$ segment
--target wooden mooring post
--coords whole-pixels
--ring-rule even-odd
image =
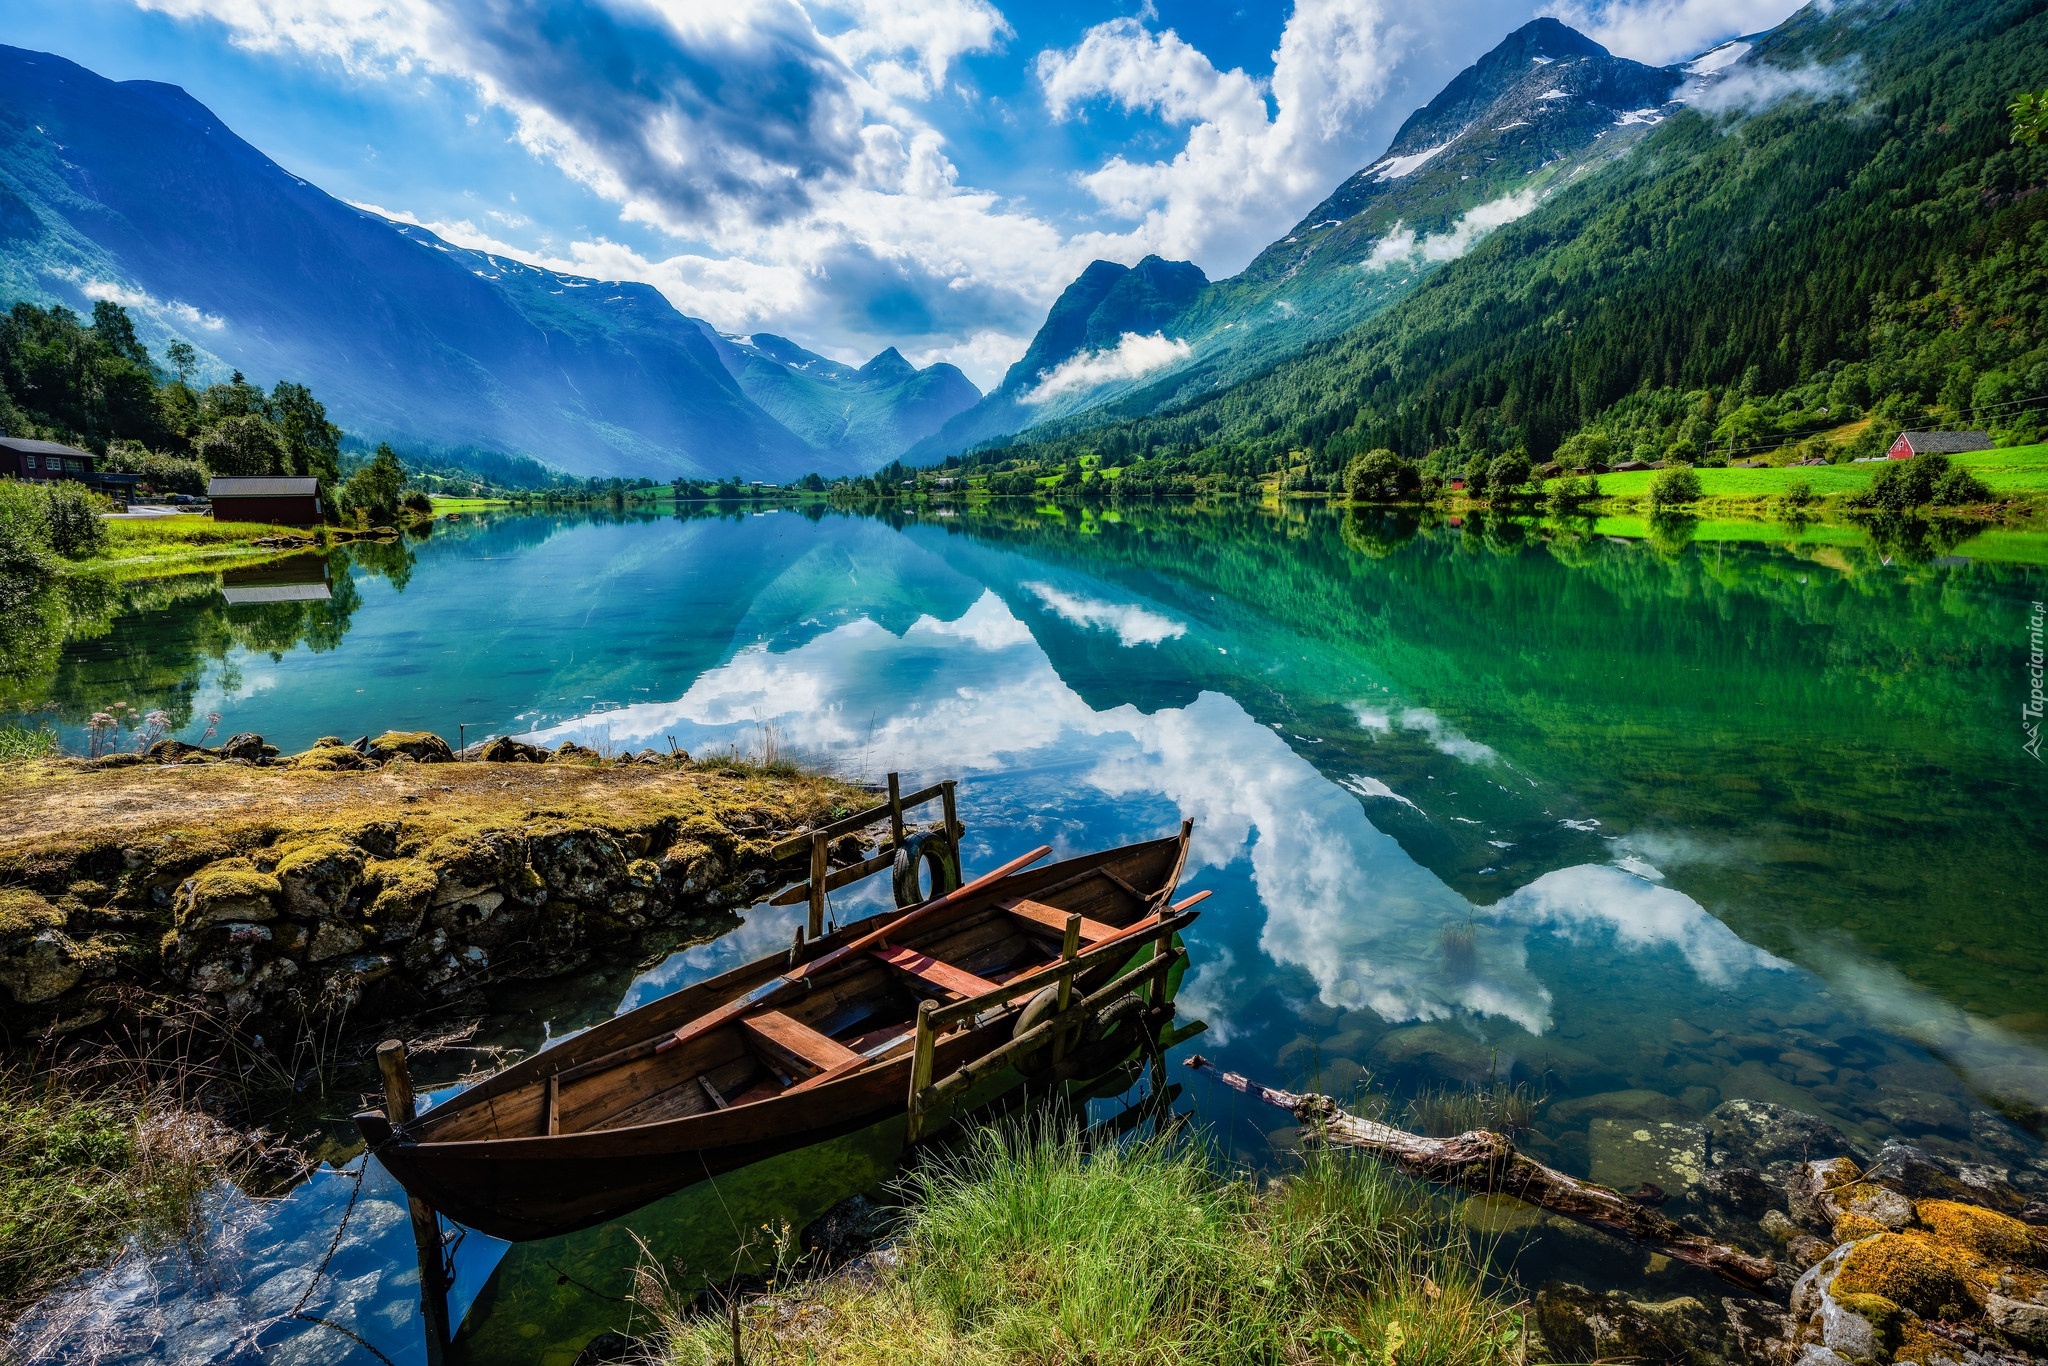
[[[936,1001],[926,1000],[920,1003],[917,1017],[912,1070],[909,1084],[906,1141],[914,1144],[922,1139],[925,1127],[928,1091],[931,1086],[934,1063],[935,1037],[932,1016],[938,1005]]]
[[[452,1336],[448,1304],[448,1281],[437,1212],[417,1195],[407,1197],[420,1274],[421,1307],[428,1366],[444,1366]],[[395,1127],[410,1123],[416,1116],[416,1105],[403,1042],[393,1038],[377,1045],[376,1059],[383,1083],[388,1117]]]

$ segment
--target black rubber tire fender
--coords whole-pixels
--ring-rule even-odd
[[[951,841],[942,831],[932,830],[909,835],[897,849],[892,872],[892,889],[896,905],[900,908],[912,907],[927,899],[920,895],[920,866],[929,871],[933,898],[954,890],[961,885],[958,854]]]

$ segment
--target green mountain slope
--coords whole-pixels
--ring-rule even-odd
[[[1545,18],[1514,31],[1407,120],[1383,156],[1358,172],[1236,276],[1210,284],[1193,264],[1150,257],[1129,269],[1097,260],[1060,296],[1027,353],[986,400],[911,452],[912,459],[945,456],[1003,434],[1067,418],[1126,396],[1125,411],[1146,411],[1193,398],[1250,375],[1317,340],[1337,335],[1409,293],[1427,275],[1466,252],[1488,232],[1533,210],[1549,196],[1623,155],[1675,110],[1687,73],[1622,59],[1556,20]],[[1157,334],[1179,347],[1154,349],[1155,368],[1103,365],[1094,383],[1064,385],[1055,396],[1036,390],[1064,362],[1115,348],[1124,333]]]
[[[1122,420],[1072,419],[1032,434],[1052,459],[1082,449],[1228,453],[1241,464],[1300,449],[1325,470],[1377,445],[1445,462],[1522,445],[1540,460],[1589,423],[1607,426],[1633,453],[1687,456],[1866,415],[1920,421],[1973,415],[2016,437],[2029,433],[2019,402],[2048,391],[2043,308],[2048,278],[2048,148],[2014,145],[2005,106],[2048,76],[2048,7],[2039,0],[1848,0],[1799,12],[1719,75],[1714,96],[1652,128],[1629,155],[1585,176],[1367,322],[1216,394],[1137,393],[1113,406]]]

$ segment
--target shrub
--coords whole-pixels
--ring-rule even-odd
[[[1351,465],[1347,478],[1347,490],[1353,502],[1393,502],[1414,496],[1420,487],[1420,475],[1416,466],[1402,459],[1389,449],[1381,448],[1366,453]]]
[[[1488,465],[1486,483],[1495,495],[1511,495],[1528,482],[1532,474],[1531,464],[1526,454],[1519,450],[1514,450],[1496,457]]]
[[[209,471],[199,461],[151,451],[138,442],[122,440],[111,444],[101,466],[107,470],[138,474],[146,486],[160,493],[204,494]]]
[[[1695,502],[1702,496],[1702,488],[1697,473],[1688,466],[1678,465],[1659,472],[1652,481],[1649,492],[1650,505],[1654,509],[1674,507]]]
[[[1929,453],[1902,461],[1890,462],[1879,470],[1870,487],[1848,500],[1853,507],[1897,514],[1925,505],[1952,506],[1988,501],[1992,496],[1988,488],[1965,468],[1955,466],[1941,453]]]
[[[72,559],[84,559],[103,552],[107,542],[107,529],[99,514],[108,506],[106,499],[69,480],[40,485],[10,480],[0,484],[0,525],[9,528],[14,547],[6,553],[18,561],[25,545]]]

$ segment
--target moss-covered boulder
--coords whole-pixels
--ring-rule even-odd
[[[175,907],[175,924],[180,932],[190,932],[211,923],[232,921],[257,922],[269,920],[277,914],[276,902],[284,890],[276,876],[259,871],[251,860],[239,857],[221,860],[202,869],[181,888]]]
[[[367,747],[367,756],[381,763],[401,756],[420,763],[453,762],[455,755],[444,739],[432,732],[418,731],[409,732],[389,731],[373,739]]]
[[[497,763],[520,762],[545,762],[551,757],[549,752],[537,746],[505,736],[498,736],[485,745],[478,756],[483,762]]]
[[[282,847],[273,874],[279,882],[289,914],[311,919],[347,916],[356,890],[362,880],[367,860],[362,850],[337,836],[320,836]]]
[[[2037,1266],[2048,1265],[2048,1230],[2037,1229],[2007,1215],[1983,1207],[1946,1200],[1922,1200],[1912,1207],[1919,1223],[1936,1241],[1971,1252],[1989,1263],[2014,1263]]]
[[[1953,1318],[1964,1316],[1972,1302],[1972,1279],[1978,1268],[1964,1251],[1917,1230],[1904,1233],[1880,1233],[1854,1244],[1831,1281],[1830,1293],[1835,1296],[1877,1295],[1924,1317]]]

